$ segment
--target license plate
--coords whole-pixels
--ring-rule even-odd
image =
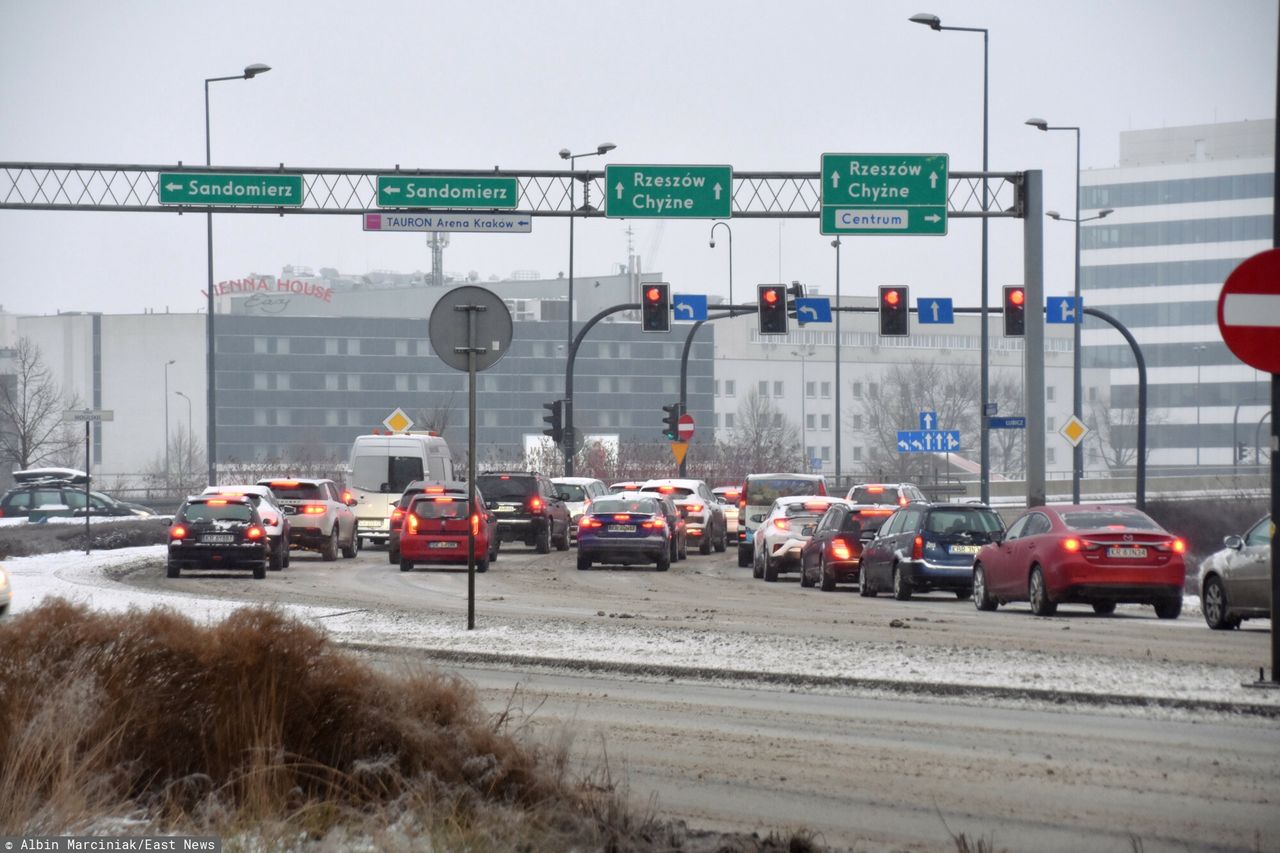
[[[949,548],[949,553],[954,554],[977,554],[979,550],[979,545],[951,545]]]
[[[428,544],[429,549],[451,549],[457,547],[457,543],[450,541],[433,541]]]
[[[1111,558],[1147,558],[1147,549],[1135,547],[1109,547],[1107,550],[1107,556]]]
[[[207,534],[200,537],[200,542],[208,544],[233,544],[236,538],[230,534]]]
[[[516,511],[516,507],[512,506],[504,505],[498,505],[494,511],[498,513],[511,513]]]
[[[614,524],[607,526],[607,531],[611,533],[634,533],[637,529],[635,525]]]
[[[380,526],[381,522],[377,519],[361,519],[357,521],[360,528],[376,528]]]

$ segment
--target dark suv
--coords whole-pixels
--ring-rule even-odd
[[[908,600],[914,592],[948,590],[963,600],[969,598],[973,590],[973,566],[979,549],[1004,531],[997,513],[984,505],[913,503],[899,509],[881,526],[875,539],[863,548],[861,559],[860,594],[873,597],[878,591],[891,590],[897,600]]]
[[[542,553],[549,553],[553,544],[561,552],[570,548],[570,516],[565,495],[557,492],[555,487],[545,475],[532,472],[485,472],[477,476],[476,484],[497,517],[499,538],[501,542],[520,541]]]

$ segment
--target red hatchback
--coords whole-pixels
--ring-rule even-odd
[[[1111,614],[1118,603],[1152,604],[1159,619],[1174,619],[1180,615],[1185,577],[1184,541],[1161,528],[1154,520],[1136,509],[1106,505],[1029,508],[1011,524],[1002,538],[981,548],[974,563],[973,598],[977,609],[989,611],[1012,601],[1028,601],[1035,615],[1052,615],[1060,603],[1089,603],[1098,614]]]
[[[468,513],[466,492],[450,492],[444,494],[423,493],[413,498],[404,516],[399,545],[401,571],[406,572],[421,564],[468,565],[468,540],[471,533],[475,534],[476,572],[486,572],[490,562],[496,559],[500,543],[497,533],[496,516],[484,506],[478,491],[474,505]]]

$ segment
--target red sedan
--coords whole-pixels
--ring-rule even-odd
[[[1105,505],[1032,507],[1014,521],[1000,540],[983,546],[975,561],[973,599],[978,610],[993,611],[1000,604],[1028,600],[1035,615],[1052,616],[1060,603],[1090,603],[1097,614],[1111,614],[1118,603],[1152,604],[1159,619],[1174,619],[1180,615],[1185,577],[1184,541],[1160,527],[1154,520],[1136,509]]]

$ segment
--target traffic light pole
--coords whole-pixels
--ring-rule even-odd
[[[681,413],[687,412],[687,383],[688,361],[695,335],[706,322],[752,314],[758,312],[758,306],[754,305],[739,306],[731,305],[727,307],[728,313],[708,317],[704,320],[694,321],[687,335],[681,359],[679,403]],[[678,475],[683,479],[686,475],[687,454],[680,462]]]
[[[574,476],[574,457],[576,453],[576,428],[574,422],[573,391],[573,381],[576,356],[582,340],[593,326],[606,317],[619,312],[640,310],[642,306],[638,303],[626,303],[604,309],[587,321],[572,339],[567,356],[565,386],[563,422],[564,442],[562,449],[565,457],[564,476]]]

